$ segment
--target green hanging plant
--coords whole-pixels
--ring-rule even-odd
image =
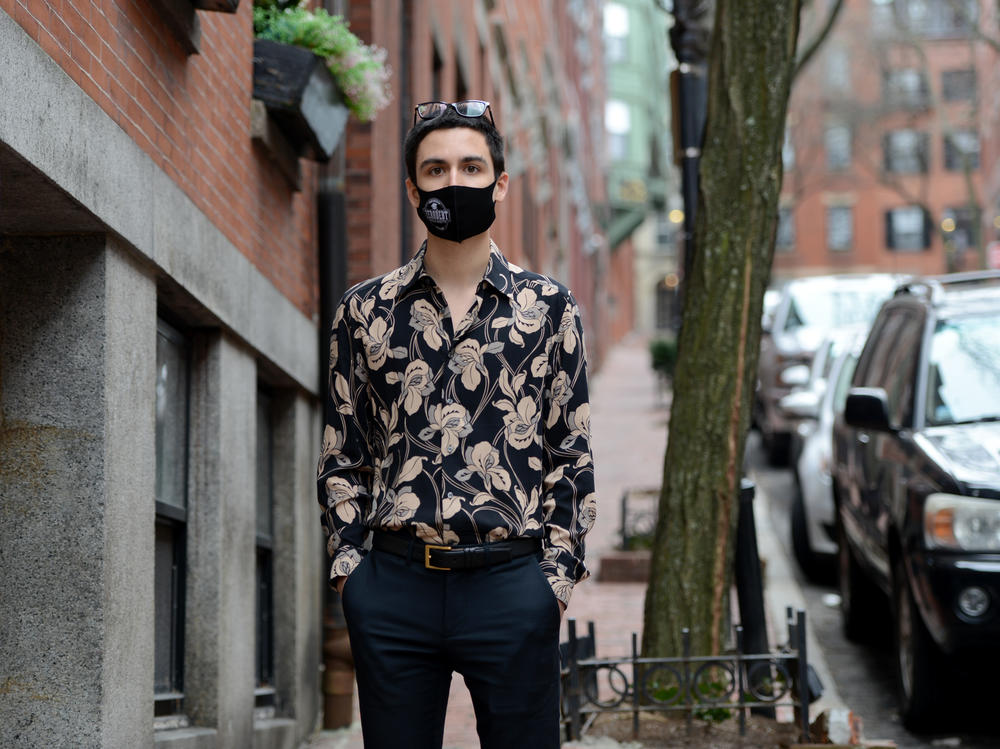
[[[331,15],[323,9],[312,10],[306,7],[303,0],[297,4],[282,3],[278,0],[254,0],[254,37],[305,48],[324,58],[330,71],[341,90],[346,107],[361,121],[369,122],[391,101],[390,68],[386,63],[387,52],[380,47],[365,44],[349,30],[348,24],[340,15]]]

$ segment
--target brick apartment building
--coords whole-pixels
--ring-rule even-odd
[[[979,27],[995,44],[987,42],[976,43],[976,68],[978,72],[978,102],[979,130],[981,137],[981,168],[983,216],[982,227],[987,264],[992,268],[1000,268],[1000,213],[1000,129],[997,125],[1000,120],[1000,5],[993,3],[983,3]]]
[[[514,261],[564,280],[581,300],[593,362],[631,326],[630,256],[609,250],[604,234],[603,73],[599,1],[528,3],[498,0],[328,0],[362,39],[388,50],[394,99],[370,126],[352,121],[328,164],[288,157],[285,139],[253,100],[254,46],[250,0],[0,0],[0,491],[0,745],[23,747],[294,747],[317,726],[324,556],[316,512],[314,475],[321,425],[320,402],[329,312],[347,285],[397,266],[417,248],[423,231],[405,201],[400,144],[417,100],[485,98],[507,138],[512,190],[499,212],[495,238]]]
[[[992,231],[996,203],[984,202],[983,174],[995,174],[995,121],[983,113],[985,101],[996,96],[983,87],[996,76],[996,52],[985,52],[989,45],[976,39],[977,30],[988,28],[986,8],[995,4],[973,0],[846,0],[840,19],[819,53],[795,82],[789,108],[784,180],[773,270],[774,279],[813,273],[880,270],[908,273],[937,273],[981,267],[986,226]],[[803,17],[802,40],[816,32],[824,6]]]

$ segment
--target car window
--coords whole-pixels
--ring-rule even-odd
[[[927,397],[927,424],[938,425],[1000,418],[1000,311],[986,314],[971,315],[939,321],[933,334],[928,358]]]
[[[879,385],[885,389],[888,401],[890,424],[898,428],[912,426],[914,391],[920,342],[923,330],[923,323],[920,317],[911,314],[899,313],[900,322],[890,347]]]
[[[884,374],[887,361],[892,351],[892,347],[901,324],[903,320],[899,312],[891,312],[880,317],[873,328],[866,343],[851,384],[862,387],[879,387],[884,380]]]
[[[832,409],[834,413],[839,413],[843,411],[847,394],[858,360],[856,356],[852,354],[845,354],[833,389],[833,402]]]
[[[868,322],[873,319],[881,304],[891,296],[896,283],[890,278],[881,278],[863,283],[838,284],[800,283],[789,288],[789,306],[783,327],[786,332],[802,327],[831,328]]]

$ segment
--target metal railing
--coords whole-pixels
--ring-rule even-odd
[[[633,735],[638,736],[639,714],[643,712],[684,713],[690,730],[694,718],[718,715],[717,710],[736,711],[741,736],[745,735],[747,713],[750,708],[793,708],[799,726],[801,740],[807,742],[809,735],[809,702],[819,696],[811,686],[806,644],[806,613],[801,609],[793,619],[789,610],[787,644],[776,651],[764,653],[743,653],[743,627],[735,626],[735,651],[716,656],[690,655],[690,630],[682,629],[683,656],[678,657],[640,658],[636,633],[632,634],[631,655],[618,658],[597,658],[593,623],[586,638],[577,636],[575,619],[568,619],[569,642],[563,644],[562,701],[564,726],[569,740],[577,739],[600,713],[632,713]]]
[[[650,487],[638,488],[626,488],[621,497],[620,529],[619,529],[621,541],[620,550],[631,550],[635,540],[641,539],[642,548],[650,548],[654,534],[658,515],[658,506],[660,491],[659,487]]]

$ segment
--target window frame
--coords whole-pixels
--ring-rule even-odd
[[[974,100],[977,92],[978,80],[977,72],[975,67],[941,70],[941,89],[943,101],[949,102]],[[963,88],[958,89],[962,95],[955,96],[952,92],[957,89],[954,81],[966,78],[970,79],[962,82]],[[970,83],[967,90],[963,87]]]
[[[784,254],[790,253],[794,251],[796,243],[795,211],[793,206],[787,205],[779,205],[777,220],[775,228],[775,251]],[[790,241],[786,242],[782,242],[782,227],[788,227],[785,234],[790,236]]]
[[[833,122],[826,125],[823,132],[823,141],[825,156],[825,163],[827,171],[842,172],[850,169],[853,155],[853,133],[849,125],[841,122]],[[843,137],[835,137],[830,134],[835,133],[844,133]],[[843,144],[832,148],[830,144]],[[844,148],[843,152],[835,149]],[[837,158],[833,158],[835,154]]]
[[[275,551],[275,451],[276,397],[274,391],[263,383],[258,383],[256,410],[257,460],[255,546],[255,650],[254,679],[255,713],[258,717],[274,717],[277,704],[277,686],[274,581]],[[262,529],[260,513],[265,506],[269,514],[268,521]]]
[[[886,245],[889,250],[899,252],[918,252],[928,250],[931,245],[930,233],[931,229],[931,220],[927,211],[920,205],[910,205],[898,206],[886,210]],[[923,216],[921,246],[901,246],[898,241],[893,219],[894,214],[904,210],[919,210]]]
[[[853,205],[835,204],[826,206],[826,247],[829,252],[843,253],[852,251],[854,244],[854,234]],[[831,234],[832,218],[835,213],[848,216],[849,225],[849,234],[848,241],[843,245],[831,243]]]
[[[930,103],[930,88],[926,73],[918,68],[906,67],[884,69],[882,78],[883,90],[883,100],[890,108],[909,110],[923,110],[928,108]],[[914,77],[916,86],[902,85],[910,75]]]
[[[980,169],[981,145],[979,134],[975,129],[954,129],[954,131],[943,134],[944,158],[944,168],[948,171],[964,171],[966,167],[963,163],[966,153],[970,160],[968,168],[973,171]],[[968,136],[976,141],[974,150],[967,152],[957,146],[954,139],[955,135],[962,136]]]
[[[886,173],[903,175],[916,174],[927,174],[929,170],[929,143],[930,145],[929,134],[925,131],[909,128],[902,128],[886,131],[883,136],[883,167]],[[905,134],[910,134],[914,135],[915,153],[905,155],[913,160],[916,168],[902,168],[898,161],[898,157],[904,154],[899,153],[893,146],[893,141]]]
[[[163,691],[154,681],[153,708],[154,728],[170,728],[187,726],[187,720],[184,714],[184,698],[187,579],[187,528],[190,472],[192,365],[192,340],[182,329],[165,320],[161,313],[157,319],[157,336],[180,348],[183,373],[183,463],[180,484],[183,495],[183,506],[162,500],[159,496],[154,496],[155,525],[160,529],[169,527],[174,537],[173,541],[170,589],[170,673],[170,687]],[[160,634],[157,614],[154,610],[154,675],[157,669],[158,638]],[[154,562],[154,591],[159,583],[157,567]],[[161,465],[159,447],[155,450],[157,466]],[[159,378],[160,360],[157,356],[157,378]],[[179,409],[170,409],[172,414],[177,415]]]

